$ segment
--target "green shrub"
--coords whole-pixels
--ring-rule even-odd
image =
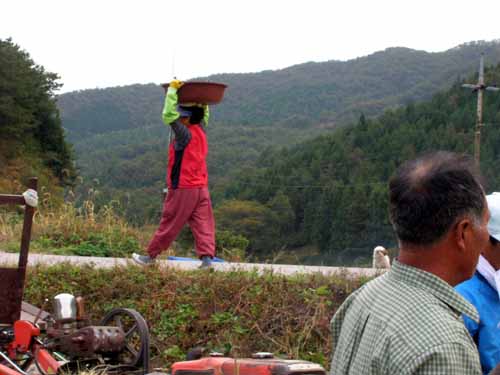
[[[367,279],[349,280],[342,276],[302,275],[287,277],[268,272],[262,275],[255,272],[217,272],[183,271],[153,267],[145,269],[133,265],[111,269],[94,269],[91,265],[78,268],[65,263],[48,267],[39,266],[29,269],[24,300],[40,306],[45,298],[51,298],[62,291],[86,297],[87,311],[94,322],[99,321],[113,307],[129,307],[138,310],[148,321],[155,350],[154,362],[163,367],[183,358],[189,349],[198,346],[236,356],[247,356],[256,351],[269,351],[286,358],[300,358],[315,361],[327,367],[331,348],[329,322],[335,311],[349,293],[360,286]],[[99,251],[87,244],[87,251]]]
[[[242,235],[238,235],[230,231],[226,230],[219,230],[216,234],[216,252],[218,256],[227,260],[234,261],[243,261],[245,258],[245,253],[247,248],[249,244],[249,240]]]
[[[140,244],[136,238],[131,236],[123,236],[119,231],[115,230],[107,233],[99,233],[91,234],[83,238],[76,234],[66,238],[56,234],[49,237],[43,236],[33,241],[33,248],[42,252],[48,252],[61,255],[98,256],[99,257],[125,257],[140,248]]]

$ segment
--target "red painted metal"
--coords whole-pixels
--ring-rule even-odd
[[[179,104],[189,104],[193,103],[214,105],[220,103],[223,99],[225,90],[228,86],[222,83],[208,82],[186,82],[178,89],[178,100]],[[167,90],[169,84],[163,84],[164,89]]]
[[[8,367],[1,364],[0,365],[0,375],[20,375],[22,374]]]
[[[43,317],[43,311],[22,302],[31,234],[31,230],[35,209],[25,204],[24,197],[20,195],[0,195],[0,204],[17,204],[25,206],[24,220],[18,266],[14,268],[0,268],[0,337],[0,350],[5,361],[0,364],[0,375],[20,375],[24,374],[23,366],[28,365],[32,359],[42,374],[55,374],[61,369],[61,365],[51,354],[52,347],[35,338],[41,334],[40,329],[33,323],[26,320],[20,320],[21,308],[23,304],[28,307],[31,312],[35,312],[36,320]],[[79,313],[74,321],[66,322],[61,319],[58,323],[68,323],[76,329],[61,330],[60,349],[75,357],[86,356],[93,360],[108,361],[115,361],[118,354],[125,352],[124,348],[131,350],[124,331],[122,327],[108,326],[91,326],[80,328],[86,321],[82,298],[78,302]],[[140,322],[134,314],[141,315],[130,309],[135,320],[135,330],[139,331],[140,337],[140,349],[137,353],[138,357],[133,363],[121,363],[114,366],[122,368],[132,368],[142,362],[145,374],[149,372],[149,335],[146,322],[140,316]],[[28,187],[36,191],[37,187],[37,178],[31,178]],[[138,340],[135,336],[130,338],[130,342]],[[134,328],[130,328],[126,334],[134,332]],[[95,358],[96,354],[102,354],[101,358]],[[17,365],[20,360],[23,364]],[[124,311],[129,309],[120,309]]]
[[[32,222],[35,209],[25,204],[24,196],[20,195],[0,195],[0,204],[16,204],[25,206],[24,218],[20,249],[19,260],[17,268],[0,268],[0,324],[6,324],[12,326],[13,336],[6,335],[10,339],[13,337],[11,342],[3,342],[3,347],[1,349],[7,351],[9,358],[15,363],[19,355],[30,352],[35,353],[35,348],[40,348],[34,338],[40,335],[40,329],[31,322],[20,320],[22,302],[31,233]],[[57,361],[46,351],[39,354],[45,364],[47,369],[51,369],[51,373],[55,373],[58,367]],[[20,375],[19,368],[16,370],[0,364],[0,375]],[[35,190],[37,189],[37,179],[33,178],[29,180],[28,188]],[[39,349],[39,353],[44,349]]]
[[[237,359],[225,357],[210,357],[192,361],[177,362],[172,365],[172,375],[223,375],[228,374],[251,375],[290,375],[294,374],[307,375],[326,375],[325,370],[319,365],[310,362],[298,360],[266,359]]]
[[[32,324],[31,322],[19,320],[14,323],[14,340],[9,346],[9,352],[16,353],[25,353],[30,350],[33,338],[40,335],[40,329]]]
[[[49,352],[41,347],[35,347],[34,351],[38,365],[48,374],[56,374],[58,369],[61,365],[57,360],[53,358]]]

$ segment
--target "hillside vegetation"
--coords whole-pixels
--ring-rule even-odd
[[[235,126],[284,126],[290,128],[305,128],[317,126],[332,126],[349,123],[363,113],[367,116],[376,115],[390,107],[430,98],[434,93],[447,87],[459,78],[476,71],[480,53],[484,51],[487,64],[500,63],[500,41],[488,42],[474,42],[461,45],[441,53],[431,53],[404,48],[390,48],[367,56],[345,61],[310,62],[275,71],[241,74],[221,74],[199,79],[223,82],[229,85],[224,102],[213,109],[217,124]],[[138,85],[71,92],[60,96],[59,103],[65,127],[69,129],[71,140],[81,136],[150,126],[159,124],[163,95],[163,90],[158,84]]]
[[[437,91],[450,86],[459,79],[476,71],[480,52],[485,51],[487,64],[500,61],[500,44],[496,41],[465,44],[441,53],[430,53],[403,48],[392,48],[353,60],[301,64],[281,70],[247,74],[224,74],[204,78],[229,84],[225,100],[221,105],[213,107],[212,119],[208,130],[210,149],[208,161],[212,195],[216,204],[222,202],[224,190],[231,185],[233,173],[252,165],[262,152],[269,147],[289,146],[321,134],[331,133],[332,129],[358,119],[362,112],[367,118],[383,113],[385,109],[428,98]],[[80,169],[86,185],[100,190],[101,205],[112,199],[121,201],[125,216],[135,222],[156,221],[160,209],[161,191],[164,185],[168,136],[168,131],[160,119],[163,96],[162,87],[151,84],[81,91],[61,95],[58,100],[64,125],[75,148]]]
[[[252,233],[240,225],[242,220],[253,215],[248,209],[246,215],[242,214],[247,206],[267,208],[278,217],[284,215],[290,219],[284,220],[272,237],[275,244],[291,249],[303,246],[316,246],[320,251],[320,256],[304,258],[303,262],[326,262],[330,264],[368,263],[372,248],[380,244],[391,247],[396,245],[388,219],[388,180],[395,170],[401,163],[427,151],[442,150],[473,154],[474,129],[476,112],[476,94],[463,88],[457,83],[448,91],[436,94],[430,101],[406,106],[399,109],[388,111],[376,119],[367,119],[362,115],[356,125],[340,129],[333,133],[288,148],[269,150],[261,155],[255,167],[242,170],[225,193],[226,201],[219,206],[218,210],[229,209],[236,204],[240,205],[239,216],[223,222],[225,228],[238,229],[250,239],[250,250],[264,254],[269,250],[262,242],[262,233]],[[500,177],[498,173],[498,162],[500,158],[500,94],[486,91],[484,107],[484,127],[482,131],[481,158],[481,168],[485,178],[485,187],[488,192],[500,190]],[[500,82],[500,65],[485,72],[486,82]]]
[[[75,176],[71,150],[65,140],[58,109],[56,107],[54,91],[59,88],[57,75],[45,71],[43,67],[36,65],[27,53],[9,39],[5,40],[0,40],[0,168],[3,172],[0,176],[0,191],[17,192],[22,189],[22,182],[28,177],[37,175],[46,186],[61,186],[72,182]]]
[[[29,268],[25,300],[40,307],[46,299],[63,292],[84,296],[86,300],[86,310],[94,322],[99,322],[106,312],[117,307],[126,307],[138,310],[148,321],[152,337],[152,354],[156,366],[165,367],[175,361],[184,360],[188,350],[197,346],[243,358],[259,351],[268,351],[287,358],[301,358],[329,366],[331,343],[329,323],[335,311],[347,296],[367,280],[350,280],[341,275],[328,277],[317,275],[286,277],[269,273],[260,276],[255,273],[235,272],[186,272],[166,269],[129,267],[106,270],[89,267],[78,268],[65,263],[57,266]]]
[[[215,109],[209,131],[212,149],[210,162],[219,248],[227,252],[228,257],[242,258],[241,251],[247,249],[247,256],[276,260],[280,254],[286,253],[288,262],[367,265],[373,245],[395,246],[387,215],[387,180],[399,164],[425,151],[440,149],[472,153],[476,102],[474,94],[460,87],[456,79],[453,87],[436,95],[429,101],[388,110],[378,117],[360,116],[357,123],[330,131],[323,129],[320,119],[315,125],[294,126],[259,123],[258,117],[248,115],[255,123],[248,125],[220,121],[226,109],[236,104],[229,91],[226,103]],[[67,203],[57,208],[52,203],[61,194],[44,194],[39,219],[43,226],[33,239],[39,250],[66,253],[109,255],[125,255],[144,246],[153,228],[138,231],[116,215],[123,214],[134,223],[154,222],[161,206],[161,191],[166,161],[167,128],[157,120],[162,100],[161,91],[153,96],[141,95],[145,86],[135,86],[62,95],[60,99],[61,108],[65,108],[63,117],[72,116],[82,123],[64,122],[75,142],[85,183]],[[2,137],[1,160],[8,173],[0,178],[3,188],[10,192],[21,191],[23,177],[39,174],[45,187],[59,187],[73,183],[75,176],[70,149],[65,141],[53,92],[58,87],[57,76],[34,64],[28,54],[10,41],[1,41],[1,86],[5,93],[0,102]],[[499,156],[500,95],[488,92],[485,99],[482,162],[488,191],[497,190],[500,182],[494,168]],[[408,54],[423,55],[406,49],[390,49],[352,62],[353,66],[387,57],[386,65]],[[462,57],[480,48],[496,51],[497,43],[467,45],[436,55]],[[1,221],[2,238],[15,243],[14,227],[19,223],[15,215]],[[500,67],[487,70],[486,80],[490,83],[500,82]],[[189,236],[185,232],[179,240],[186,245],[181,251],[189,251]],[[272,72],[262,72],[269,86],[281,80],[267,77]],[[321,136],[292,146],[297,141],[322,132]],[[301,98],[306,108],[306,98],[318,100],[319,96],[310,94]],[[234,75],[234,88],[245,75]],[[403,60],[406,71],[413,60]],[[252,102],[240,97],[240,106]],[[91,192],[92,200],[84,199],[85,192]],[[406,74],[395,80],[406,82]],[[259,85],[260,78],[248,81]],[[337,62],[318,64],[324,67]]]

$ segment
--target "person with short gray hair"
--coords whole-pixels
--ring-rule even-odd
[[[361,374],[365,375],[388,374],[402,375],[413,374],[482,374],[477,349],[462,320],[462,313],[477,321],[478,315],[476,309],[452,288],[456,285],[470,278],[473,274],[479,257],[479,250],[485,246],[489,237],[487,229],[489,213],[480,179],[469,157],[446,152],[434,152],[406,163],[399,168],[389,182],[389,204],[390,218],[399,243],[399,255],[388,272],[366,284],[351,294],[337,311],[332,320],[333,346],[331,375]]]

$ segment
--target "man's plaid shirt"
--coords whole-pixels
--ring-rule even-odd
[[[464,325],[461,315],[465,314],[475,320],[479,320],[476,309],[443,280],[432,274],[400,263],[396,259],[391,270],[360,288],[348,297],[332,319],[333,343],[334,354],[331,366],[331,375],[408,374],[482,374],[478,353],[472,340]]]

